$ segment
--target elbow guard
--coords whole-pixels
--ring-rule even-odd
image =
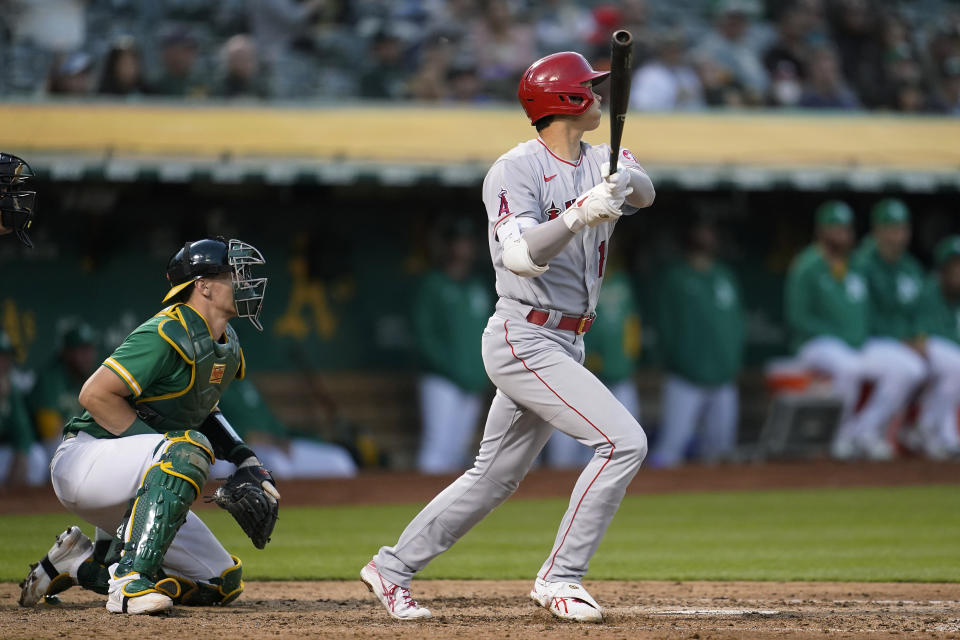
[[[502,244],[502,260],[505,267],[517,275],[523,277],[536,277],[548,270],[548,265],[539,266],[532,259],[526,241],[522,236],[506,239]]]
[[[216,410],[208,415],[198,430],[206,436],[212,444],[216,458],[226,460],[237,465],[255,454],[238,435],[220,411]]]

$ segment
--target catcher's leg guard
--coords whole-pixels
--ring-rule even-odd
[[[174,598],[174,603],[190,606],[207,606],[226,605],[237,599],[245,587],[242,578],[242,564],[238,556],[230,555],[234,562],[234,566],[226,570],[218,577],[212,578],[208,581],[195,581],[177,576],[170,576],[180,584],[181,592],[179,598]]]
[[[160,568],[165,554],[205,481],[214,458],[211,445],[203,434],[193,430],[181,432],[168,432],[159,446],[163,451],[157,462],[148,468],[134,502],[131,514],[124,526],[124,543],[122,555],[112,577],[110,592],[120,589],[123,603],[123,611],[127,611],[127,599],[161,591],[171,598],[180,597],[179,584],[169,579],[160,580]]]
[[[93,550],[93,554],[78,567],[77,574],[77,584],[85,589],[106,595],[108,591],[110,577],[108,568],[119,561],[123,544],[117,537],[97,528]]]

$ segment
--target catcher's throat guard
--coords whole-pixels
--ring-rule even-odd
[[[268,278],[253,278],[252,266],[266,264],[262,254],[252,245],[236,239],[227,240],[219,236],[188,243],[170,259],[167,269],[167,278],[172,286],[162,302],[167,302],[199,278],[230,272],[233,285],[234,299],[238,317],[247,317],[258,330],[264,329],[259,319]]]

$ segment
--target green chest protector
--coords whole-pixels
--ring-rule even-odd
[[[134,407],[140,419],[159,432],[196,428],[203,422],[217,404],[222,394],[234,379],[242,379],[244,375],[244,361],[238,338],[233,328],[227,324],[223,343],[216,342],[212,337],[206,320],[188,305],[176,304],[163,310],[161,314],[168,317],[159,323],[157,329],[162,338],[168,342],[191,369],[189,384],[183,390],[158,396],[137,398]]]

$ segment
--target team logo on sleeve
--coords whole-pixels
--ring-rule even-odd
[[[218,363],[213,365],[210,377],[209,382],[213,384],[221,384],[225,371],[226,365],[222,363]]]
[[[502,216],[510,213],[506,195],[507,192],[506,189],[501,189],[499,193],[499,198],[500,202],[499,209],[499,215]]]
[[[629,149],[622,149],[622,156],[627,159],[635,163],[640,164],[635,157]]]

